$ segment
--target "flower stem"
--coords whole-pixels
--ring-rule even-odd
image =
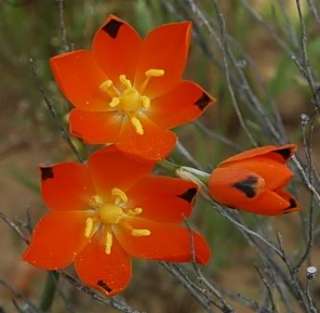
[[[59,273],[54,271],[49,271],[51,272],[48,272],[46,281],[41,298],[40,303],[40,309],[44,312],[48,312],[50,309],[53,302],[59,278]]]

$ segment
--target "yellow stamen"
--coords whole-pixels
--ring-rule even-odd
[[[86,238],[90,238],[93,232],[94,226],[94,222],[93,218],[90,217],[86,219],[85,232],[85,234],[84,234]]]
[[[134,216],[136,215],[140,215],[143,211],[143,209],[138,207],[133,209],[128,210],[128,215],[132,215]]]
[[[109,104],[110,107],[113,108],[119,105],[120,103],[120,99],[117,97],[113,97],[110,103]]]
[[[107,231],[106,234],[105,251],[105,252],[107,255],[111,254],[111,252],[113,241],[113,236],[111,232],[109,231]]]
[[[143,135],[144,133],[144,129],[140,120],[136,117],[131,117],[131,122],[134,127],[136,131],[139,135]]]
[[[114,85],[112,81],[110,80],[105,80],[105,81],[101,83],[99,87],[101,91],[105,92],[106,93],[111,97],[113,97],[121,94],[119,92],[117,89]]]
[[[150,98],[147,97],[147,96],[143,96],[141,97],[142,105],[145,109],[148,109],[150,106],[150,102],[151,104]]]
[[[145,72],[146,77],[161,77],[165,75],[165,70],[163,69],[150,69]]]
[[[128,79],[127,79],[126,75],[123,74],[119,76],[120,83],[121,82],[124,86],[125,88],[130,89],[132,88],[132,84],[130,80]]]
[[[96,209],[102,207],[104,205],[104,201],[103,200],[100,196],[96,195],[92,197],[89,201],[89,205],[91,208],[95,208]]]
[[[118,198],[120,200],[125,203],[128,202],[128,199],[126,194],[121,189],[117,188],[113,188],[112,191],[112,195],[117,197],[116,202],[115,200],[116,205],[117,203]]]
[[[149,236],[151,235],[151,231],[147,229],[132,229],[131,231],[131,235],[135,237],[140,237]]]

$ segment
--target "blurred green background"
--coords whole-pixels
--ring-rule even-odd
[[[59,117],[58,124],[65,125],[65,117],[70,107],[56,87],[48,65],[48,59],[64,49],[61,37],[59,2],[52,0],[3,0],[0,4],[0,69],[1,73],[0,94],[0,178],[1,210],[11,217],[23,222],[26,218],[26,212],[30,212],[33,224],[45,211],[39,195],[39,181],[38,164],[72,160],[74,156],[63,139],[56,121],[51,118],[45,105],[41,93],[41,87],[54,105]],[[219,1],[225,15],[228,30],[242,47],[236,53],[241,61],[243,49],[254,61],[253,66],[246,66],[246,74],[254,91],[264,104],[267,112],[272,112],[274,105],[279,111],[290,141],[296,143],[301,141],[300,113],[311,113],[310,96],[306,83],[302,80],[293,62],[264,28],[253,21],[239,1]],[[189,61],[185,77],[198,82],[217,98],[217,105],[209,109],[197,124],[183,126],[177,130],[183,145],[204,170],[210,170],[225,157],[251,146],[248,139],[241,129],[233,108],[223,72],[216,66],[214,59],[222,56],[213,54],[216,48],[206,29],[201,29],[192,42]],[[164,1],[150,0],[66,0],[64,4],[64,18],[68,43],[72,49],[89,48],[93,33],[109,14],[115,14],[128,21],[143,34],[159,24],[185,19],[189,9],[182,1],[167,1],[169,8]],[[257,296],[256,284],[258,279],[252,265],[256,259],[254,253],[235,228],[203,201],[199,199],[192,223],[205,233],[214,251],[214,258],[205,271],[224,287],[239,290],[253,296]],[[200,308],[173,278],[155,263],[137,262],[133,282],[124,295],[129,303],[150,312],[200,312]],[[5,279],[31,299],[37,301],[46,274],[21,262],[20,255],[24,248],[23,244],[4,224],[0,223],[1,241],[0,279]],[[294,1],[277,1],[258,0],[249,2],[276,30],[280,36],[287,37],[288,18],[294,34],[299,31],[299,23]],[[102,307],[68,286],[61,286],[62,295],[58,295],[52,312],[67,312],[71,307],[80,312],[114,312]],[[319,27],[315,25],[310,12],[306,12],[305,17],[310,36],[307,49],[314,69],[319,72],[320,66],[320,46]],[[271,219],[276,228],[282,231],[289,250],[294,248],[298,239],[294,229],[299,222],[295,215]],[[262,129],[246,106],[240,103],[240,107],[250,130],[254,133],[256,140],[261,144],[271,143],[271,139]],[[10,292],[2,288],[0,292],[0,306],[7,312],[14,312],[10,299]],[[208,16],[216,17],[212,1],[199,1]],[[170,158],[177,163],[190,165],[189,161],[183,157],[179,151],[175,151]],[[259,223],[262,228],[266,220],[245,215],[247,222],[253,225]],[[206,53],[201,45],[200,35],[212,49],[211,56]],[[85,154],[86,150],[78,140],[73,139],[76,146]],[[41,84],[32,74],[31,57]],[[314,150],[316,156],[320,151],[319,143],[314,139]],[[318,132],[319,120],[314,126]],[[64,296],[72,300],[65,303]],[[282,6],[286,8],[285,15]]]

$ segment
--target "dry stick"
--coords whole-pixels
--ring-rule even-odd
[[[57,125],[60,131],[63,138],[67,143],[71,149],[74,154],[80,162],[84,161],[81,156],[77,149],[73,143],[69,134],[67,130],[60,120],[56,111],[53,104],[47,95],[45,89],[39,76],[36,69],[36,66],[33,59],[31,58],[30,57],[30,62],[32,70],[33,75],[42,97],[51,116],[53,120]]]
[[[64,278],[68,283],[81,292],[86,294],[96,301],[102,304],[113,307],[119,311],[126,313],[146,313],[132,308],[128,305],[123,300],[118,297],[108,298],[102,296],[88,287],[85,286],[78,280],[65,271],[61,271],[60,273],[62,278]]]
[[[226,302],[220,292],[206,279],[196,261],[196,254],[194,241],[194,237],[191,226],[187,219],[184,219],[184,222],[189,232],[190,238],[190,248],[192,256],[192,264],[194,271],[197,276],[197,279],[221,302],[222,308],[221,306],[221,311],[224,313],[234,313],[234,310],[232,306]]]
[[[59,21],[60,35],[61,41],[62,51],[65,52],[70,50],[70,46],[67,39],[67,33],[64,18],[64,0],[56,0],[58,4],[59,10]]]
[[[313,14],[315,19],[320,26],[320,12],[319,12],[315,3],[314,0],[307,0],[310,10]]]
[[[212,130],[211,130],[198,121],[196,121],[195,124],[196,127],[207,136],[214,139],[219,141],[227,146],[228,146],[234,150],[234,151],[239,152],[243,150],[241,147],[241,146],[222,135]]]
[[[189,162],[196,168],[201,170],[203,168],[201,164],[195,159],[187,149],[181,142],[182,141],[178,140],[176,146],[177,149],[185,159]]]

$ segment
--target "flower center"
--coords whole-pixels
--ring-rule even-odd
[[[100,228],[104,232],[105,248],[105,253],[110,255],[113,242],[113,227],[118,226],[130,231],[131,235],[135,237],[148,236],[152,233],[147,229],[136,229],[130,226],[128,222],[128,218],[137,216],[143,212],[143,208],[127,208],[128,199],[126,194],[120,188],[113,188],[111,192],[111,197],[110,201],[105,201],[98,195],[91,198],[88,205],[94,210],[94,214],[86,219],[86,224],[84,234],[86,238],[91,238]]]
[[[142,95],[149,82],[151,78],[162,77],[166,72],[162,69],[150,69],[145,72],[146,78],[142,84],[139,89],[140,93],[138,90],[126,76],[127,75],[121,74],[119,77],[120,84],[118,89],[111,80],[104,80],[99,87],[102,91],[107,93],[111,97],[111,101],[108,104],[111,110],[120,112],[126,115],[139,135],[144,135],[144,129],[140,119],[140,114],[145,111],[149,109],[151,101],[149,97]]]

